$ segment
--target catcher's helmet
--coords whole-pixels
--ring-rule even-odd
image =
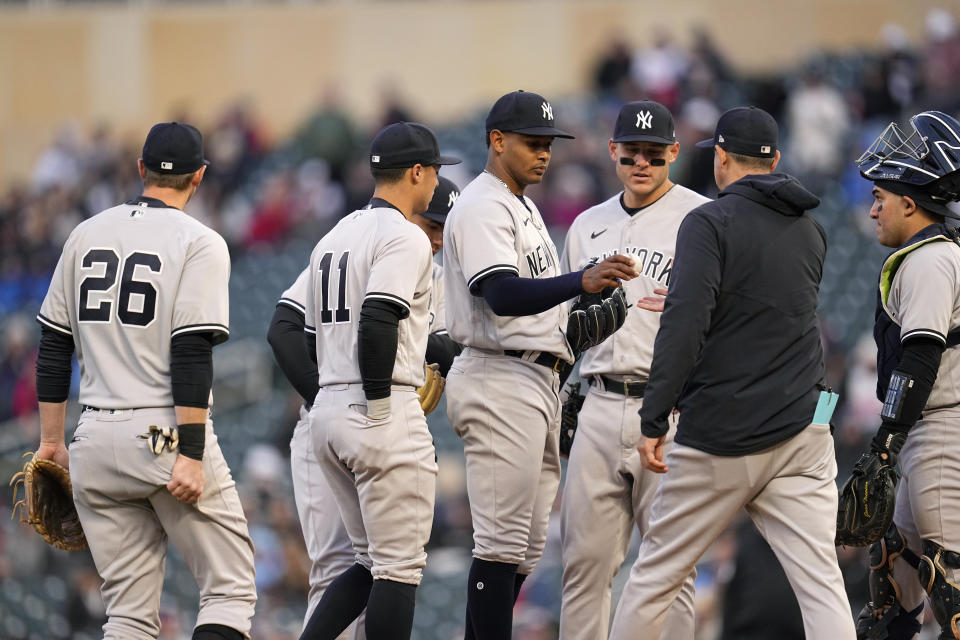
[[[960,199],[960,121],[940,111],[924,111],[910,118],[910,131],[906,132],[892,122],[856,161],[862,176],[868,180],[900,182],[919,187],[936,201],[944,203]]]

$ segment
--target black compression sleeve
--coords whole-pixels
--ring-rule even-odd
[[[907,432],[921,416],[936,379],[945,346],[942,342],[932,338],[914,337],[903,342],[902,353],[898,366],[891,376],[891,380],[897,377],[913,381],[912,385],[894,384],[888,385],[888,393],[885,401],[884,414],[891,410],[897,417],[884,415],[883,423],[893,430]]]
[[[170,356],[170,367],[173,398],[175,406],[206,408],[209,404],[209,396],[212,385],[213,369],[212,355],[213,335],[205,332],[179,334],[171,339]]]
[[[495,314],[499,316],[523,316],[534,315],[548,310],[578,295],[583,292],[582,283],[583,271],[577,271],[554,277],[540,279],[524,278],[508,273],[495,273],[481,280],[477,285],[481,294]]]
[[[304,315],[284,304],[277,304],[267,336],[277,362],[282,372],[300,395],[308,404],[312,404],[318,390],[318,372],[316,364],[310,355],[304,330]]]
[[[389,397],[398,343],[398,328],[399,322],[405,311],[399,305],[383,300],[364,300],[361,308],[358,333],[358,361],[363,388],[367,400],[373,400]]]
[[[439,365],[439,371],[442,376],[446,377],[454,358],[461,352],[463,347],[452,340],[448,334],[431,333],[428,337],[426,353],[426,362],[429,364],[435,363]]]
[[[69,393],[72,369],[72,358],[75,347],[72,337],[41,324],[41,336],[36,364],[36,385],[38,400],[42,402],[60,403],[67,400]]]

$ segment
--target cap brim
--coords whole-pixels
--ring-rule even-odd
[[[442,165],[452,165],[459,164],[463,161],[461,159],[449,156],[440,155],[437,164]]]
[[[650,135],[638,135],[627,135],[613,138],[613,143],[636,142],[647,142],[670,145],[674,144],[678,140]]]
[[[554,127],[528,127],[530,128],[512,129],[507,132],[518,133],[526,135],[543,136],[551,136],[556,138],[575,139],[575,136],[569,133]]]
[[[447,214],[436,213],[428,210],[420,213],[424,217],[430,220],[438,223],[442,225],[445,224],[447,218]]]
[[[712,148],[716,146],[716,142],[714,138],[709,138],[711,139],[702,140],[694,144],[694,146],[700,148]]]

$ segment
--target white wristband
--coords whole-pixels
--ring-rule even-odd
[[[367,402],[367,417],[373,420],[382,420],[388,418],[391,412],[391,399],[389,396],[384,398],[369,400]]]

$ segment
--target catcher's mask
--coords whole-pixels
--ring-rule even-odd
[[[896,123],[890,123],[879,136],[857,160],[857,165],[863,178],[877,182],[882,186],[894,185],[893,191],[899,193],[906,187],[906,194],[923,193],[936,204],[934,212],[952,218],[960,218],[960,216],[946,207],[946,203],[960,199],[960,122],[941,111],[926,111],[912,116],[908,130],[904,130]]]

